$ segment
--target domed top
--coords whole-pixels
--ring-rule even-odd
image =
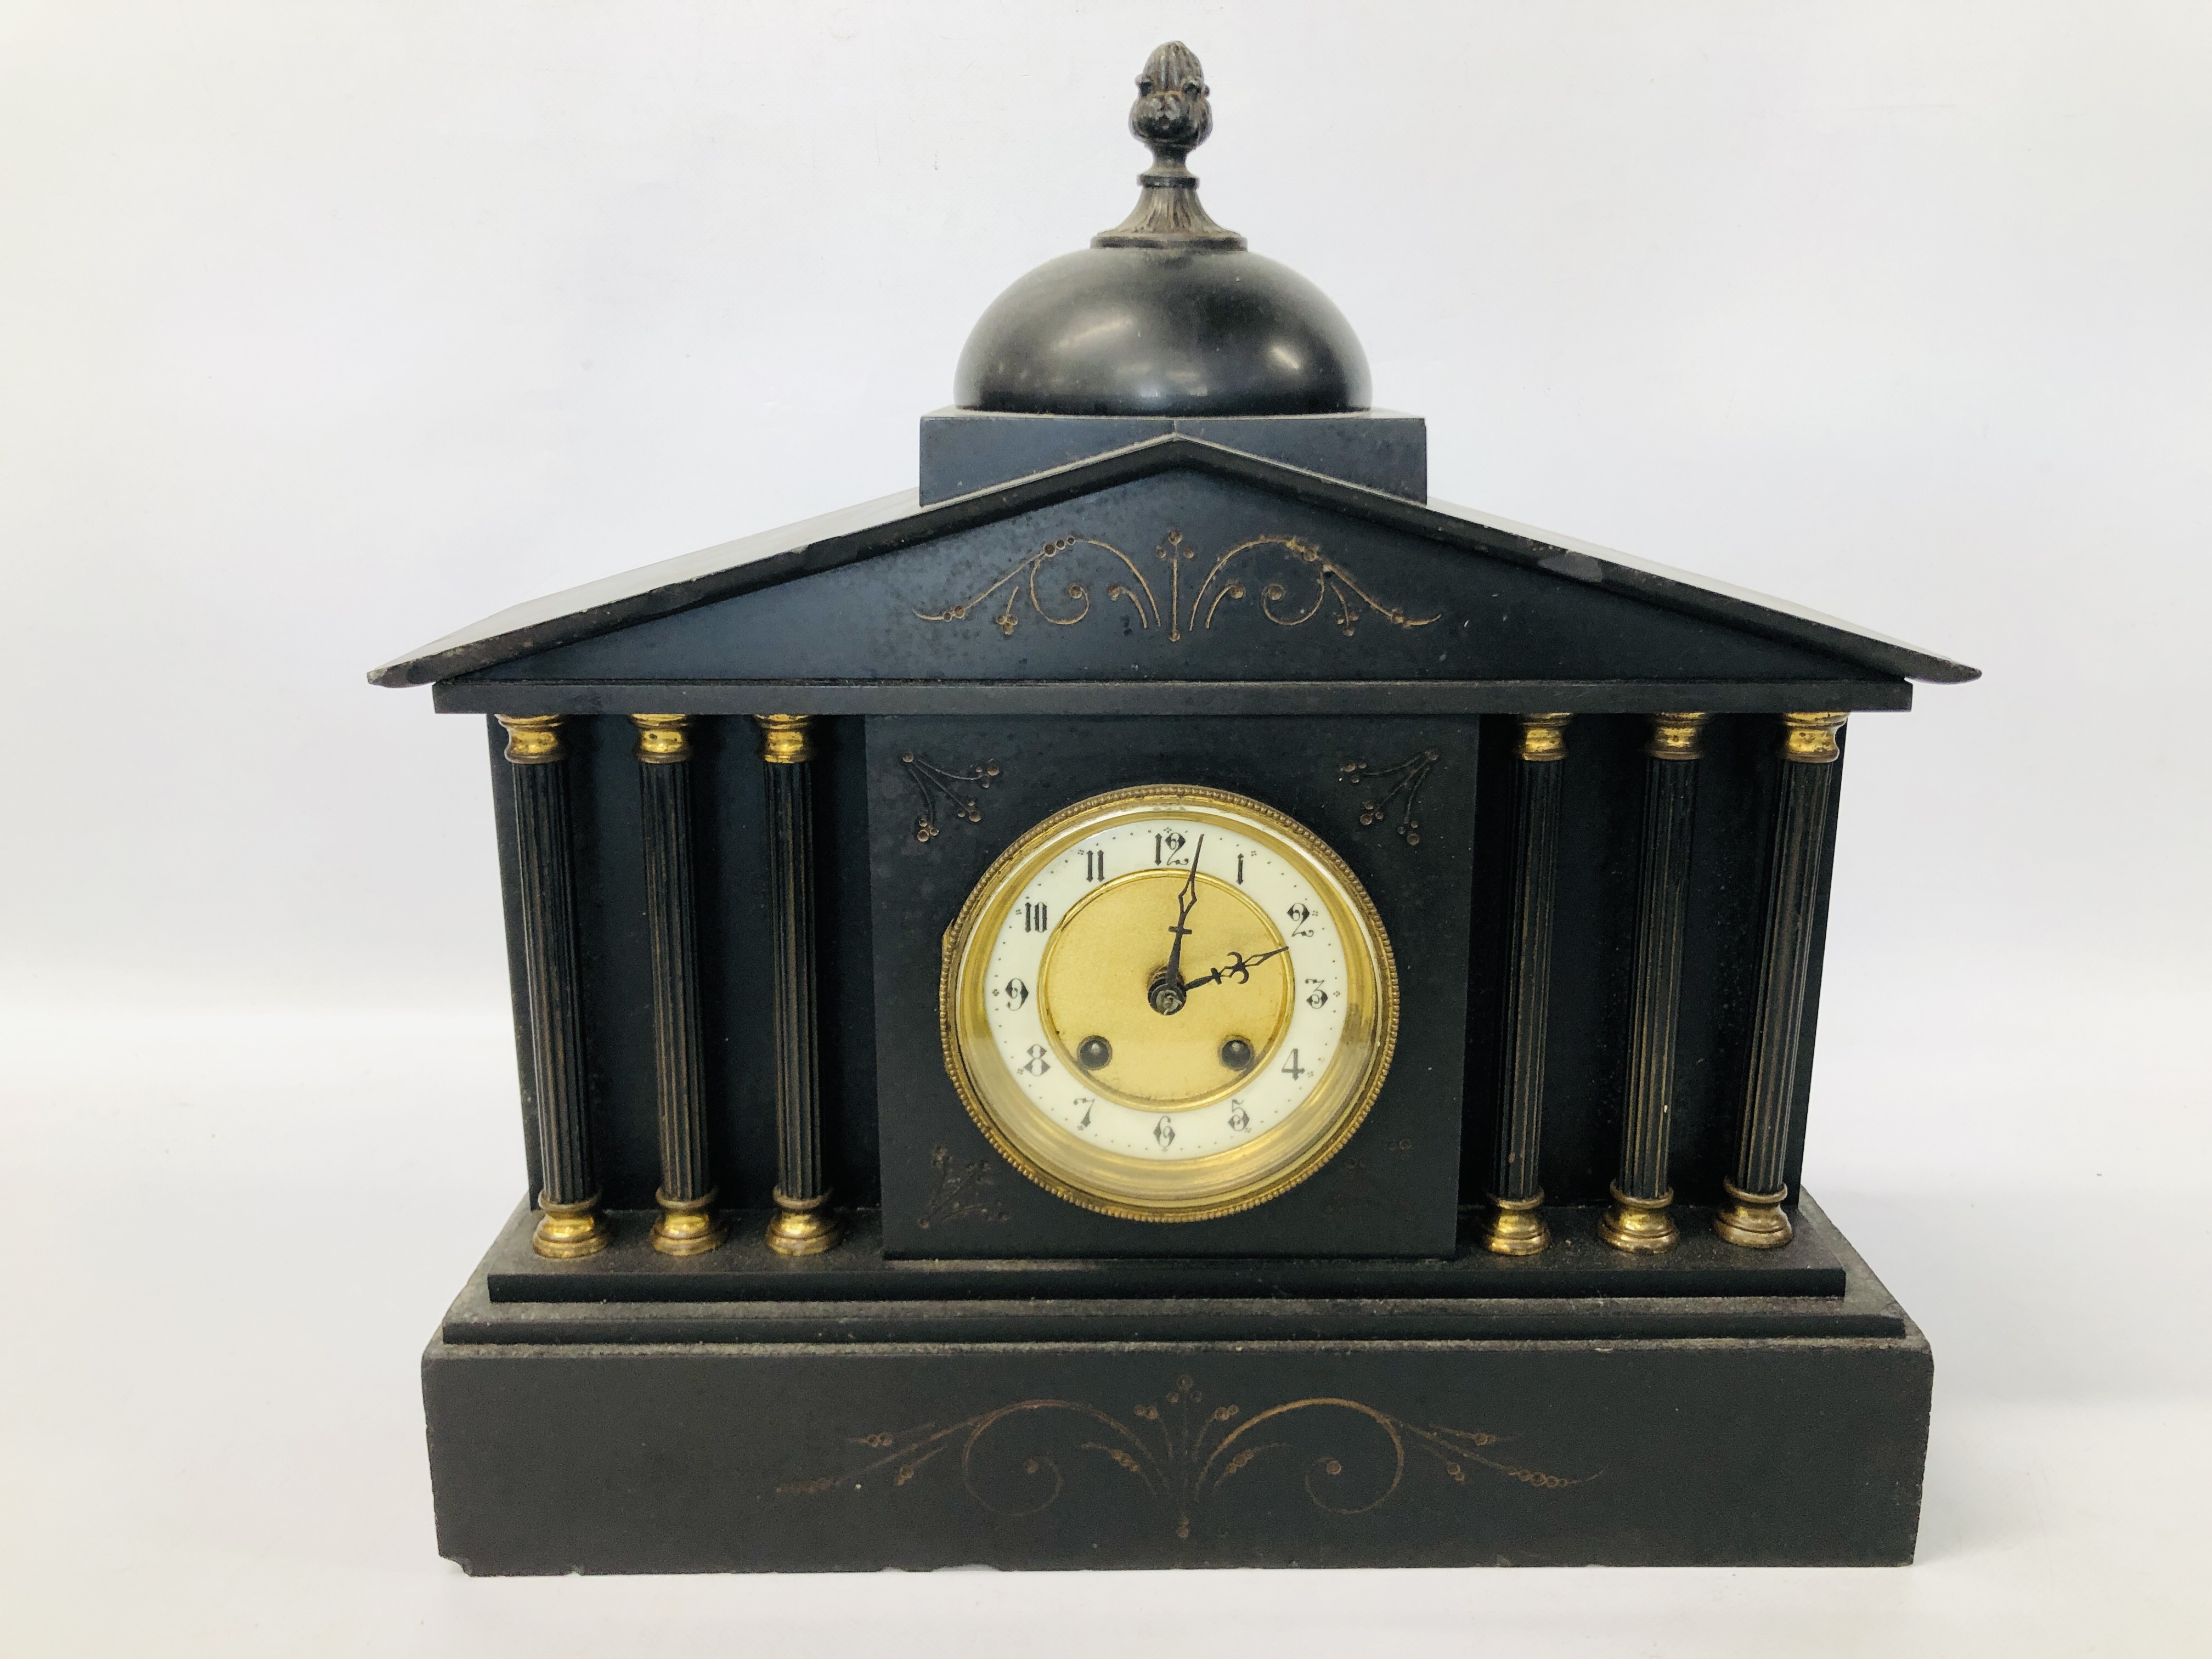
[[[1368,408],[1370,380],[1364,353],[1348,322],[1323,293],[1286,266],[1247,252],[1244,238],[1213,222],[1200,204],[1184,157],[1212,131],[1208,91],[1197,58],[1178,41],[1157,49],[1139,79],[1130,130],[1153,150],[1153,165],[1139,174],[1140,200],[1124,223],[1094,238],[1091,248],[1054,259],[1022,277],[988,307],[969,337],[956,372],[955,404],[977,410],[1084,416],[1262,416],[1340,413]]]
[[[1057,258],[1026,275],[991,304],[970,334],[957,369],[955,402],[960,408],[1009,412],[1096,416],[1295,415],[1344,412],[1370,406],[1370,370],[1359,342],[1339,309],[1312,283],[1275,261],[1243,251],[1096,247]]]

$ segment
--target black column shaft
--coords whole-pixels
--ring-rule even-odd
[[[587,1118],[565,759],[558,716],[499,716],[508,734],[507,757],[512,765],[522,935],[528,1001],[532,1097],[540,1150],[542,1218],[532,1242],[538,1253],[556,1257],[591,1254],[605,1243],[605,1224],[591,1212],[599,1194]]]
[[[1689,764],[1654,760],[1647,763],[1629,1066],[1620,1181],[1622,1190],[1633,1196],[1656,1200],[1668,1190],[1668,1139],[1674,1079],[1677,1019],[1695,793],[1695,771]]]
[[[1733,1242],[1753,1245],[1787,1243],[1791,1227],[1778,1207],[1787,1196],[1784,1172],[1803,1045],[1823,860],[1835,810],[1840,714],[1785,714],[1781,770],[1769,867],[1762,945],[1743,1105],[1729,1197],[1715,1228]]]
[[[1553,927],[1567,714],[1522,716],[1512,788],[1513,842],[1503,978],[1498,1085],[1499,1114],[1489,1196],[1496,1208],[1483,1234],[1485,1247],[1502,1255],[1534,1255],[1549,1243],[1548,1228],[1533,1213],[1542,1200],[1540,1166]]]
[[[682,716],[632,716],[641,732],[638,752],[653,1005],[662,1195],[685,1204],[708,1197],[712,1187],[704,1106],[691,832],[690,749]]]
[[[521,895],[521,918],[529,1006],[533,1086],[545,1198],[558,1204],[589,1200],[598,1190],[586,1115],[564,753],[550,726],[510,731],[507,757],[514,768],[514,787]],[[541,749],[530,740],[541,733],[550,741]]]
[[[1678,1235],[1664,1211],[1672,1196],[1668,1171],[1683,946],[1686,924],[1699,738],[1705,717],[1701,714],[1655,714],[1646,750],[1637,919],[1631,997],[1631,1027],[1619,1175],[1613,1185],[1614,1204],[1601,1229],[1609,1242],[1626,1249],[1662,1249],[1671,1247]]]
[[[1504,1026],[1501,1068],[1501,1119],[1492,1195],[1504,1200],[1528,1200],[1540,1195],[1538,1169],[1550,990],[1550,974],[1565,750],[1553,728],[1545,735],[1553,739],[1534,755],[1525,736],[1514,780],[1515,839],[1504,996]],[[1549,716],[1562,725],[1568,717]]]
[[[778,1166],[775,1200],[781,1212],[769,1230],[770,1246],[788,1254],[810,1254],[834,1244],[838,1232],[826,1209],[830,1193],[819,1087],[814,849],[811,808],[811,721],[805,716],[756,716],[762,728],[769,875],[769,910],[774,975],[772,1032],[775,1059]]]
[[[767,775],[770,884],[769,909],[774,960],[773,1041],[775,1051],[778,1133],[778,1189],[784,1196],[802,1200],[818,1197],[826,1190],[819,1097],[810,765],[802,763],[772,767]]]

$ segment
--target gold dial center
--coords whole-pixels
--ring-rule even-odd
[[[1231,884],[1200,872],[1185,917],[1186,870],[1169,868],[1142,871],[1112,880],[1085,896],[1056,927],[1038,974],[1039,1011],[1046,1034],[1064,1062],[1105,1097],[1126,1105],[1161,1113],[1194,1109],[1227,1097],[1269,1058],[1290,1022],[1294,981],[1283,939],[1265,912]],[[1152,991],[1171,958],[1179,917],[1185,927],[1176,976],[1184,989],[1182,1006],[1171,1014],[1159,1012]]]

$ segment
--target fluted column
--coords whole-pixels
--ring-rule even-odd
[[[819,1091],[813,845],[811,823],[811,720],[805,715],[756,715],[761,732],[761,757],[765,763],[771,945],[774,957],[772,1038],[775,1047],[778,1154],[777,1213],[766,1240],[777,1253],[797,1255],[826,1251],[838,1241],[839,1227],[830,1210]]]
[[[1494,1207],[1481,1235],[1485,1249],[1507,1256],[1536,1255],[1550,1243],[1549,1231],[1539,1211],[1543,1200],[1539,1170],[1553,923],[1566,727],[1572,717],[1564,713],[1522,715],[1513,787],[1514,842],[1502,999],[1498,1123],[1489,1200]]]
[[[1654,714],[1646,755],[1628,1068],[1619,1176],[1611,1188],[1613,1200],[1599,1225],[1601,1237],[1618,1249],[1642,1252],[1663,1251],[1678,1243],[1679,1231],[1668,1210],[1674,1198],[1668,1171],[1676,1065],[1677,1024],[1691,860],[1698,744],[1706,714]]]
[[[507,732],[506,756],[513,769],[523,951],[526,967],[532,1091],[543,1179],[532,1245],[538,1255],[556,1258],[580,1257],[604,1249],[611,1233],[597,1210],[599,1195],[587,1123],[564,750],[560,739],[561,716],[498,716]]]
[[[1804,1030],[1822,857],[1835,811],[1838,734],[1848,717],[1841,713],[1800,713],[1783,716],[1782,775],[1775,822],[1748,1071],[1732,1177],[1723,1183],[1728,1198],[1713,1220],[1715,1231],[1729,1243],[1752,1248],[1774,1248],[1790,1243],[1794,1231],[1782,1206],[1789,1195],[1784,1176]]]
[[[727,1231],[715,1218],[705,1117],[697,977],[690,777],[692,752],[685,715],[632,714],[636,727],[653,1006],[661,1182],[654,1196],[662,1212],[649,1237],[654,1249],[674,1256],[709,1251],[724,1242]]]

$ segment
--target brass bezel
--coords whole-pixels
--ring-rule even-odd
[[[1302,1183],[1340,1152],[1365,1119],[1382,1086],[1395,1049],[1399,1015],[1397,976],[1387,930],[1365,889],[1336,851],[1297,820],[1250,797],[1197,786],[1156,785],[1116,790],[1081,800],[1045,818],[1015,840],[986,870],[944,936],[939,994],[940,1036],[947,1073],[971,1120],[1001,1158],[1039,1187],[1079,1207],[1133,1221],[1183,1222],[1214,1219],[1255,1207]],[[969,947],[992,939],[1032,875],[1071,845],[1115,820],[1170,813],[1206,818],[1273,843],[1295,861],[1328,907],[1346,947],[1347,1036],[1319,1085],[1285,1119],[1243,1147],[1176,1165],[1158,1165],[1086,1146],[1042,1115],[988,1044],[980,1044],[982,1075],[969,1066],[965,1038],[988,1034],[979,984],[969,996],[970,964],[988,959]],[[1203,1189],[1188,1200],[1133,1192],[1116,1175],[1140,1176],[1155,1184],[1164,1169]],[[1032,1138],[1059,1146],[1056,1154],[1022,1142]]]

